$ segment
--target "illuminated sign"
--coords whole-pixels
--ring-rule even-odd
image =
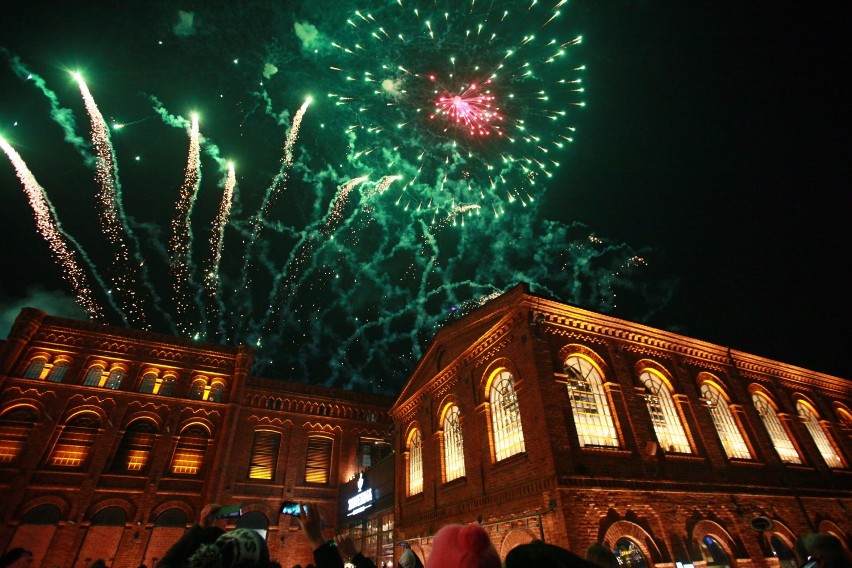
[[[364,482],[363,478],[363,474],[359,474],[359,478],[357,483],[358,487],[358,492],[352,497],[348,499],[348,509],[347,516],[351,516],[359,513],[369,508],[373,505],[373,493],[372,488],[364,489],[362,490]]]

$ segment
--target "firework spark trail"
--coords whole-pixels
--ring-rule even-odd
[[[257,212],[251,220],[249,232],[245,237],[246,241],[246,250],[243,256],[243,264],[241,272],[241,280],[235,295],[235,303],[240,307],[232,312],[232,335],[240,338],[251,323],[246,315],[251,312],[252,299],[249,291],[252,284],[252,261],[265,259],[265,255],[259,254],[257,248],[260,244],[260,235],[262,230],[267,224],[266,216],[276,193],[286,180],[290,170],[293,165],[294,156],[293,152],[303,118],[312,100],[309,96],[294,116],[284,144],[280,167],[278,172],[266,190]],[[263,322],[268,320],[269,315],[265,314]],[[271,273],[276,275],[274,268]]]
[[[64,138],[82,157],[87,167],[96,167],[96,158],[92,155],[90,145],[77,132],[76,122],[70,109],[62,107],[55,92],[48,88],[44,79],[38,75],[30,71],[17,56],[0,47],[0,52],[6,56],[13,71],[19,78],[25,81],[31,81],[36,87],[48,100],[50,104],[50,118],[61,127],[64,133]]]
[[[86,272],[78,264],[73,251],[66,243],[67,241],[72,243],[93,272],[95,279],[106,289],[95,271],[93,266],[78,243],[63,231],[57,215],[44,190],[39,184],[19,154],[0,136],[0,145],[12,163],[26,193],[35,218],[37,229],[48,245],[54,257],[61,267],[63,276],[70,285],[78,303],[93,320],[102,320],[104,316],[103,310],[93,296]],[[111,306],[120,313],[121,311],[116,305]]]
[[[228,175],[226,179],[221,203],[216,217],[213,222],[210,240],[211,255],[209,265],[204,278],[204,282],[208,298],[207,306],[208,313],[207,322],[217,322],[216,337],[220,338],[224,337],[225,329],[223,318],[225,307],[221,295],[221,281],[220,268],[222,253],[224,245],[224,231],[229,219],[232,206],[234,191],[236,184],[235,172],[233,164],[229,164]]]
[[[190,223],[192,211],[196,200],[201,180],[200,139],[198,119],[197,115],[193,115],[190,131],[190,144],[184,178],[176,205],[176,212],[171,222],[172,229],[169,244],[171,255],[169,269],[172,276],[172,287],[177,321],[180,331],[185,334],[192,334],[197,326],[190,321],[190,312],[193,296],[194,284],[192,280],[192,250],[193,236]]]
[[[368,176],[363,176],[348,181],[339,188],[330,205],[328,214],[325,222],[320,230],[325,236],[329,236],[339,224],[343,216],[343,209],[352,190],[360,184],[367,180]]]
[[[312,99],[308,97],[294,116],[289,132],[285,140],[279,173],[275,177],[272,183],[268,188],[265,194],[258,213],[258,223],[266,218],[270,206],[273,201],[276,194],[286,181],[288,175],[293,163],[293,150],[295,146],[303,118]]]
[[[304,268],[313,264],[309,261],[315,257],[316,249],[323,245],[323,239],[332,235],[342,220],[342,209],[348,196],[353,189],[367,180],[365,176],[350,180],[340,186],[329,205],[325,218],[303,231],[298,242],[292,248],[289,256],[282,269],[275,274],[269,296],[269,309],[259,327],[262,335],[273,327],[283,311],[290,306],[295,295],[295,291],[311,272]],[[389,176],[380,180],[377,184],[384,191],[396,177]]]
[[[131,325],[148,328],[145,312],[135,285],[144,278],[139,267],[144,265],[143,261],[129,249],[128,239],[135,242],[125,221],[116,159],[109,135],[109,130],[82,76],[75,74],[91,124],[92,141],[97,157],[95,178],[99,187],[97,198],[102,231],[110,244],[114,247],[114,256],[111,273],[112,286],[118,293],[118,299]],[[135,257],[135,262],[131,262],[131,256]]]

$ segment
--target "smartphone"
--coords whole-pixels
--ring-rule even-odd
[[[230,506],[224,506],[219,508],[214,514],[214,518],[220,519],[221,518],[233,518],[240,517],[242,513],[241,505],[232,505]]]
[[[301,508],[299,503],[291,501],[284,501],[281,508],[281,514],[284,514],[299,517],[301,513]]]

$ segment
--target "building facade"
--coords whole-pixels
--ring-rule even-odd
[[[249,347],[232,348],[48,316],[38,310],[24,309],[0,351],[0,535],[0,552],[20,545],[34,552],[33,566],[87,568],[98,557],[118,568],[152,566],[195,520],[206,503],[242,504],[243,517],[218,521],[223,527],[246,526],[264,533],[273,557],[286,566],[310,562],[312,554],[293,517],[279,514],[283,500],[317,502],[331,532],[337,530],[338,491],[390,447],[392,428],[388,413],[390,398],[249,376],[254,354]]]
[[[519,286],[440,330],[390,411],[396,427],[397,456],[395,521],[398,539],[408,541],[422,559],[428,555],[434,533],[447,522],[478,522],[487,528],[502,558],[515,546],[538,538],[582,554],[592,544],[600,541],[616,552],[622,566],[796,566],[791,553],[796,536],[816,530],[838,536],[848,551],[852,502],[852,417],[850,381],[539,298]]]

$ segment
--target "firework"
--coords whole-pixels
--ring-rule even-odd
[[[511,203],[528,204],[544,190],[545,182],[559,166],[559,155],[573,138],[572,109],[583,105],[580,73],[584,68],[571,52],[582,38],[566,38],[560,27],[562,0],[556,3],[478,2],[470,0],[464,5],[447,5],[445,9],[433,1],[402,1],[376,4],[354,11],[343,21],[325,31],[330,38],[329,67],[340,85],[327,96],[352,118],[343,128],[353,147],[349,162],[374,170],[398,172],[406,181],[397,194],[397,204],[411,212],[429,211],[435,222],[457,214],[458,206],[476,205],[500,217]]]
[[[122,305],[122,311],[131,325],[147,327],[146,316],[136,285],[139,280],[138,263],[131,263],[132,254],[129,242],[129,230],[125,222],[115,154],[109,136],[109,129],[100,112],[83,78],[78,72],[73,75],[78,83],[91,124],[91,135],[96,154],[95,178],[99,189],[97,196],[102,232],[115,251],[111,274],[114,289],[118,292],[119,300]]]
[[[222,337],[225,332],[222,317],[224,310],[221,294],[220,266],[224,244],[224,232],[229,219],[233,201],[234,190],[236,186],[235,170],[233,164],[229,163],[222,199],[216,217],[213,222],[210,240],[210,261],[204,279],[205,288],[207,292],[208,302],[208,322],[219,322],[217,333],[218,337]]]
[[[94,297],[86,273],[77,262],[74,252],[67,243],[70,241],[76,245],[75,241],[63,231],[54,209],[42,188],[21,157],[1,136],[0,145],[13,165],[26,194],[34,215],[38,232],[47,243],[54,257],[61,267],[63,276],[70,285],[79,305],[84,308],[89,317],[96,320],[103,320],[103,310]]]
[[[159,184],[177,204],[166,244],[159,236],[168,219],[142,219],[148,210],[134,212],[134,227],[146,231],[146,248],[154,270],[170,271],[173,297],[173,313],[155,309],[145,314],[155,329],[194,338],[256,347],[255,373],[292,380],[317,381],[333,386],[388,393],[396,391],[441,323],[524,280],[534,292],[605,311],[640,264],[628,247],[589,237],[586,227],[538,219],[538,208],[520,188],[506,194],[529,205],[513,211],[511,222],[496,231],[489,211],[500,211],[510,199],[481,181],[484,176],[513,178],[527,189],[536,176],[520,175],[529,163],[517,160],[492,171],[485,164],[518,143],[519,122],[542,129],[542,101],[516,107],[506,85],[513,86],[517,101],[523,91],[519,76],[506,84],[502,75],[465,76],[437,68],[433,77],[418,78],[412,68],[397,85],[429,85],[422,108],[405,132],[369,131],[368,124],[380,126],[399,113],[417,114],[409,98],[401,98],[397,107],[368,106],[356,111],[351,101],[335,107],[305,103],[293,113],[275,110],[272,94],[257,92],[258,108],[285,141],[278,164],[252,164],[275,172],[268,184],[236,186],[235,174],[220,157],[219,146],[199,133],[198,121],[171,114],[157,98],[148,97],[164,124],[190,132],[190,148],[183,179]],[[117,161],[102,131],[93,128],[93,140],[100,166],[115,190],[97,211],[112,209],[119,236],[126,222],[121,206]],[[210,210],[195,203],[203,194],[201,168],[209,159],[225,176],[220,200]],[[115,302],[105,286],[88,296],[103,296],[107,320],[122,318],[125,325],[132,325],[123,314],[125,301]],[[359,121],[341,136],[338,119],[347,114]],[[213,228],[205,243],[195,242],[192,232],[200,227]],[[432,21],[435,42],[451,36],[450,31]],[[571,131],[557,120],[549,135],[558,138]],[[531,150],[524,155],[544,163],[542,156]],[[344,155],[335,154],[340,141],[348,147]],[[95,266],[88,262],[82,268],[96,276]],[[460,163],[456,158],[475,152],[475,157]],[[206,259],[202,264],[191,262],[199,253]]]
[[[171,223],[172,230],[169,243],[170,257],[170,269],[173,279],[173,289],[176,317],[180,330],[184,333],[189,333],[198,326],[191,324],[189,315],[192,299],[192,267],[192,244],[193,236],[190,223],[190,219],[201,181],[200,141],[198,116],[193,114],[190,132],[190,144],[184,178],[176,205],[176,212]]]

